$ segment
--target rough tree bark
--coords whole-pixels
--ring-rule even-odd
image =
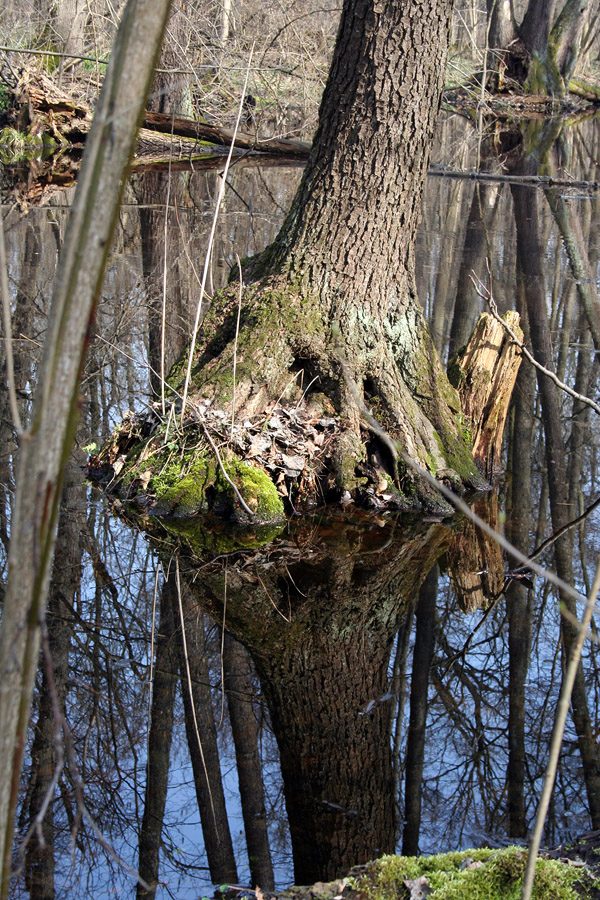
[[[409,504],[427,501],[438,509],[447,507],[415,478],[401,460],[402,452],[453,484],[484,485],[471,456],[468,430],[463,427],[459,398],[443,371],[418,304],[414,272],[414,239],[444,71],[451,0],[402,3],[346,0],[313,148],[292,208],[274,244],[243,265],[243,281],[217,297],[204,321],[192,364],[176,364],[169,381],[193,413],[204,400],[234,415],[239,423],[264,412],[273,400],[306,405],[314,394],[327,394],[341,425],[330,458],[337,494],[357,488],[360,465],[369,453],[379,452],[385,471]],[[236,327],[240,297],[239,335]],[[190,387],[185,373],[194,374]],[[235,392],[231,383],[236,366]]]

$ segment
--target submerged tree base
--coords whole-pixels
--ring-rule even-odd
[[[106,490],[141,513],[168,518],[190,518],[207,514],[237,525],[265,525],[335,502],[378,511],[420,511],[445,516],[454,511],[438,492],[414,474],[403,455],[408,442],[417,461],[453,491],[486,490],[498,469],[499,450],[506,412],[520,360],[515,347],[494,320],[484,314],[462,356],[453,362],[456,395],[437,364],[431,365],[431,380],[437,372],[448,398],[445,421],[442,409],[425,416],[407,391],[390,395],[397,408],[391,407],[389,386],[382,379],[368,409],[353,381],[354,373],[332,348],[307,330],[311,311],[302,310],[300,334],[305,342],[304,355],[287,344],[294,341],[294,328],[288,327],[285,342],[280,331],[271,325],[269,338],[258,307],[251,321],[243,325],[239,342],[240,374],[236,390],[229,353],[238,354],[228,338],[229,328],[221,315],[213,325],[216,341],[225,343],[223,350],[209,338],[194,362],[194,390],[182,416],[181,392],[185,392],[185,357],[172,370],[170,404],[156,402],[143,415],[129,415],[104,448],[88,465],[89,478],[102,482]],[[474,467],[472,451],[480,468]]]

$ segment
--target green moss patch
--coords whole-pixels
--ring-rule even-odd
[[[528,852],[521,847],[509,847],[501,850],[480,849],[422,857],[385,857],[368,866],[366,873],[353,880],[353,887],[364,900],[390,900],[410,894],[407,883],[425,876],[429,890],[425,889],[429,900],[519,900]],[[537,861],[535,878],[532,897],[536,900],[572,900],[593,896],[598,887],[598,881],[587,870],[567,865],[556,860],[542,858]]]
[[[149,480],[149,488],[156,498],[150,511],[156,515],[187,517],[212,512],[223,518],[245,523],[255,520],[261,523],[278,522],[284,518],[283,504],[275,486],[265,471],[249,463],[243,462],[229,452],[223,462],[223,467],[229,479],[224,474],[216,459],[207,452],[203,452],[182,467],[178,462],[168,465]],[[235,485],[245,504],[253,512],[251,517],[240,503],[233,485]]]

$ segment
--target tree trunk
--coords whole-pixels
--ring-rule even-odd
[[[371,0],[345,0],[330,74],[321,105],[319,125],[307,167],[291,210],[275,242],[260,255],[244,264],[239,333],[235,341],[239,296],[236,285],[217,299],[203,324],[203,339],[193,363],[193,386],[189,393],[194,403],[204,400],[235,413],[238,422],[263,412],[270,401],[283,398],[297,405],[310,400],[311,393],[326,392],[343,427],[331,454],[337,491],[352,491],[357,485],[357,467],[365,460],[367,443],[380,450],[388,475],[410,500],[438,503],[401,462],[393,444],[432,472],[450,472],[456,483],[483,484],[471,457],[468,439],[460,425],[460,404],[442,369],[418,305],[414,273],[414,239],[443,78],[450,8],[450,0],[429,0],[421,4],[386,2],[373,8]],[[171,375],[171,383],[187,401],[186,364]],[[388,438],[384,438],[367,407],[371,404]],[[231,388],[234,360],[236,369],[235,399]]]
[[[416,614],[416,630],[410,693],[410,716],[407,740],[405,768],[405,821],[402,846],[402,855],[415,856],[419,855],[419,838],[421,818],[423,765],[425,754],[425,733],[428,704],[429,675],[433,656],[435,641],[435,616],[439,571],[437,563],[427,577],[420,591]]]
[[[41,664],[42,672],[38,714],[31,754],[32,765],[29,801],[27,811],[30,827],[40,813],[50,788],[53,792],[41,825],[41,842],[37,830],[32,833],[26,848],[25,861],[26,880],[31,900],[53,900],[55,895],[54,874],[54,790],[52,783],[57,763],[56,735],[62,724],[55,719],[57,715],[64,716],[69,676],[69,657],[72,629],[71,608],[81,583],[82,542],[81,534],[85,529],[85,488],[82,482],[80,467],[83,454],[79,453],[79,459],[70,458],[65,474],[54,564],[49,593],[47,624],[49,659],[42,653]],[[52,672],[53,688],[49,684],[48,666]]]
[[[177,621],[183,617],[183,628],[178,629],[179,641],[179,662],[187,739],[192,765],[198,807],[211,879],[216,884],[225,883],[236,884],[238,880],[237,871],[224,794],[216,729],[213,711],[209,669],[205,645],[204,618],[201,610],[194,601],[186,585],[181,585],[179,596],[173,596],[174,605],[182,607],[173,611]]]
[[[546,368],[553,370],[552,347],[547,316],[543,273],[541,263],[543,256],[542,247],[538,232],[537,198],[530,195],[524,188],[512,186],[517,232],[518,264],[522,270],[529,317],[532,347],[535,358]],[[548,378],[539,373],[538,381],[542,402],[542,415],[546,440],[546,455],[551,513],[554,530],[558,530],[568,523],[570,515],[568,502],[566,462],[557,386]],[[571,697],[572,717],[578,740],[591,819],[593,828],[600,828],[600,769],[596,744],[593,734],[589,712],[583,667],[580,660]],[[573,584],[572,553],[572,537],[567,533],[555,540],[554,551],[557,573],[567,583]],[[577,625],[561,615],[561,630],[565,667],[577,637]],[[577,612],[573,598],[560,594],[561,603],[575,621]]]
[[[144,809],[139,844],[139,859],[138,870],[141,877],[152,890],[148,891],[141,885],[137,885],[137,900],[155,895],[159,877],[159,864],[165,806],[166,802],[173,726],[174,706],[177,681],[177,663],[174,639],[175,629],[173,618],[176,592],[175,580],[173,575],[163,583],[160,599],[160,617],[156,634],[156,647],[149,736]]]
[[[235,749],[241,803],[252,887],[259,887],[264,891],[274,891],[274,876],[268,837],[264,791],[259,750],[259,729],[253,703],[254,688],[250,674],[252,666],[248,651],[226,631],[224,637],[223,658],[224,682]]]
[[[523,838],[527,833],[525,794],[525,714],[526,684],[529,665],[531,626],[531,615],[528,599],[528,587],[520,580],[512,580],[507,588],[506,597],[508,616],[509,676],[508,751],[507,779],[508,833],[510,837]],[[509,477],[509,514],[507,524],[507,537],[521,552],[528,554],[530,550],[531,488],[531,469],[534,401],[535,397],[535,371],[531,365],[522,365],[519,372],[515,394]],[[527,310],[520,301],[519,309],[525,332],[527,328]]]
[[[365,862],[383,852],[394,852],[394,804],[390,730],[388,662],[395,633],[424,576],[447,547],[453,533],[445,525],[411,525],[398,529],[370,531],[339,517],[321,531],[312,524],[300,525],[269,568],[256,572],[253,552],[229,566],[227,577],[227,629],[247,646],[259,675],[279,750],[292,844],[296,884],[306,884],[344,876],[353,865]],[[198,601],[218,619],[222,614],[224,572],[218,562],[195,577],[193,557],[185,553],[191,567],[185,578]],[[294,551],[286,558],[289,548],[305,548],[299,557]]]

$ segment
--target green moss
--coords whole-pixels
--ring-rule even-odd
[[[154,514],[166,516],[189,517],[213,511],[221,517],[242,522],[280,522],[284,517],[283,504],[272,481],[265,472],[252,464],[243,462],[230,453],[223,461],[225,471],[237,488],[245,503],[252,511],[253,517],[243,510],[231,484],[225,477],[214,456],[203,450],[195,456],[179,457],[165,465],[150,479],[148,488],[156,497],[152,510]]]
[[[431,900],[519,900],[528,851],[518,847],[510,847],[499,851],[480,849],[423,857],[385,857],[370,866],[366,874],[357,881],[356,886],[365,900],[394,900],[405,890],[404,881],[425,876],[432,890],[427,896]],[[592,876],[583,876],[581,870],[552,860],[538,859],[533,890],[533,900],[575,900],[589,895],[592,885]],[[469,860],[483,865],[468,867]]]

